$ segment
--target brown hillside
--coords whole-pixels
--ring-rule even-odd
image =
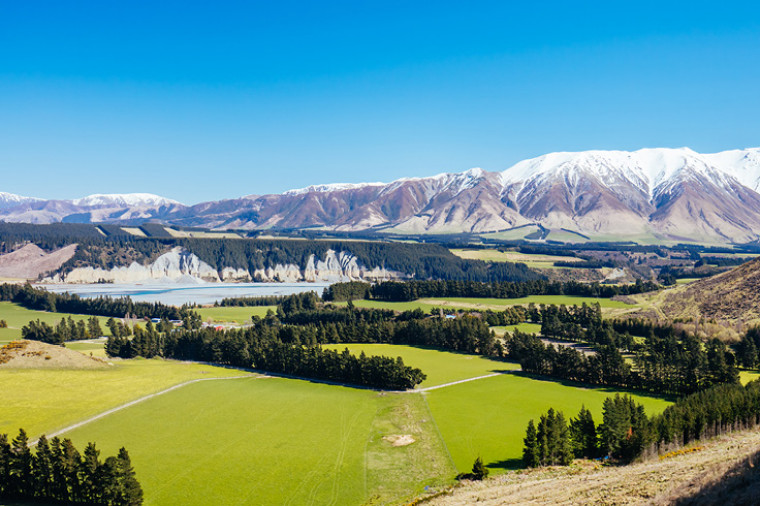
[[[0,368],[23,368],[27,369],[46,368],[97,368],[106,367],[107,363],[100,359],[87,356],[79,352],[62,347],[36,341],[23,340],[12,342],[0,348]]]
[[[663,315],[669,318],[701,318],[728,321],[738,323],[751,323],[760,318],[760,257],[724,273],[695,282],[687,286],[664,292],[656,304]]]
[[[436,505],[458,505],[481,504],[486,505],[519,504],[544,505],[663,505],[704,504],[733,505],[756,504],[758,485],[760,478],[756,469],[760,443],[760,432],[753,430],[720,437],[686,451],[674,452],[662,458],[622,467],[599,467],[587,462],[580,466],[543,468],[534,470],[512,472],[480,482],[465,482],[447,494],[421,502]]]

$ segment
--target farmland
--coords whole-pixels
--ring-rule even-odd
[[[251,317],[254,315],[264,317],[269,310],[276,311],[276,306],[250,306],[246,307],[230,306],[221,306],[217,307],[204,307],[195,309],[200,315],[203,321],[211,320],[214,322],[222,323],[226,322],[242,324],[251,322]]]
[[[348,348],[351,353],[356,354],[363,352],[367,355],[384,355],[394,357],[399,356],[403,359],[405,364],[422,369],[427,376],[426,380],[418,386],[422,388],[439,385],[455,381],[506,371],[519,369],[519,365],[509,362],[494,360],[479,356],[442,351],[426,348],[401,345],[375,344],[336,344],[323,346],[327,348],[341,350]]]
[[[57,324],[63,318],[67,318],[70,316],[76,320],[83,320],[91,317],[87,315],[81,315],[30,310],[11,302],[2,301],[0,304],[0,320],[5,320],[8,324],[8,328],[0,328],[0,344],[6,343],[21,338],[21,328],[30,321],[38,319],[43,322],[53,325]],[[102,329],[105,335],[109,335],[108,329],[105,324],[108,318],[103,317],[99,317]]]
[[[568,418],[576,415],[582,404],[592,411],[596,422],[601,421],[601,409],[604,398],[615,393],[612,389],[590,387],[532,378],[513,374],[507,374],[430,391],[425,394],[433,415],[455,463],[460,472],[468,470],[477,456],[481,456],[485,464],[498,470],[519,467],[525,429],[530,419],[536,419],[550,407],[563,411]],[[638,402],[643,403],[649,415],[659,412],[667,406],[667,402],[661,399],[647,396],[636,396]]]
[[[513,251],[501,251],[493,249],[452,249],[451,252],[463,259],[476,260],[481,260],[491,262],[517,262],[526,264],[530,268],[550,269],[567,268],[554,266],[554,262],[581,262],[580,258],[568,256],[560,256],[536,254],[529,254]]]
[[[114,361],[112,366],[102,369],[2,369],[0,375],[0,389],[3,401],[0,405],[0,433],[14,432],[23,426],[31,436],[35,436],[45,432],[50,432],[134,399],[189,380],[210,377],[222,377],[240,375],[238,371],[198,364],[188,364],[172,361],[135,359],[126,361]]]
[[[146,504],[224,504],[237,503],[274,504],[360,504],[370,500],[383,502],[420,493],[425,485],[440,483],[452,478],[453,470],[421,398],[415,395],[379,395],[375,392],[275,378],[253,378],[198,383],[150,400],[76,430],[70,434],[76,444],[82,445],[91,440],[98,441],[104,453],[116,451],[121,444],[127,446],[146,494]],[[410,435],[417,441],[412,445],[395,447],[382,437],[399,434]]]
[[[391,309],[398,311],[414,310],[418,308],[426,312],[439,308],[464,309],[473,309],[502,311],[509,306],[534,304],[577,305],[599,303],[603,310],[607,312],[618,312],[637,309],[637,306],[620,301],[604,298],[558,295],[533,295],[528,297],[505,299],[487,298],[474,298],[456,297],[432,299],[422,299],[406,302],[391,302],[372,300],[354,300],[353,304],[357,307]],[[337,305],[346,303],[334,303]]]

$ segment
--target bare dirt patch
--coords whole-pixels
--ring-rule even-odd
[[[23,341],[14,341],[0,348],[0,368],[28,369],[47,368],[87,369],[108,367],[108,363],[98,358],[90,357],[76,351],[62,347],[35,341],[21,340]]]
[[[410,435],[407,434],[403,435],[392,435],[384,436],[382,439],[390,444],[395,447],[407,446],[414,443],[415,439]]]
[[[28,244],[10,253],[4,255],[0,255],[0,278],[12,278],[32,280],[38,279],[42,275],[57,270],[74,255],[77,245],[73,244],[47,254],[44,250],[33,244]]]

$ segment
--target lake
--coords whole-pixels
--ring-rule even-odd
[[[39,284],[34,286],[43,288],[55,293],[69,292],[87,298],[102,296],[118,297],[129,296],[132,300],[142,302],[160,302],[168,305],[197,304],[202,305],[214,303],[228,297],[242,297],[284,295],[313,291],[320,295],[330,283],[170,283],[157,282],[140,284]]]

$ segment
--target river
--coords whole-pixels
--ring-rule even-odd
[[[160,302],[168,305],[197,304],[201,305],[212,304],[227,297],[242,297],[284,295],[314,291],[320,296],[329,283],[163,283],[158,282],[138,284],[40,284],[35,286],[56,293],[68,292],[87,298],[102,296],[118,297],[123,296],[130,296],[134,301],[145,302]]]

